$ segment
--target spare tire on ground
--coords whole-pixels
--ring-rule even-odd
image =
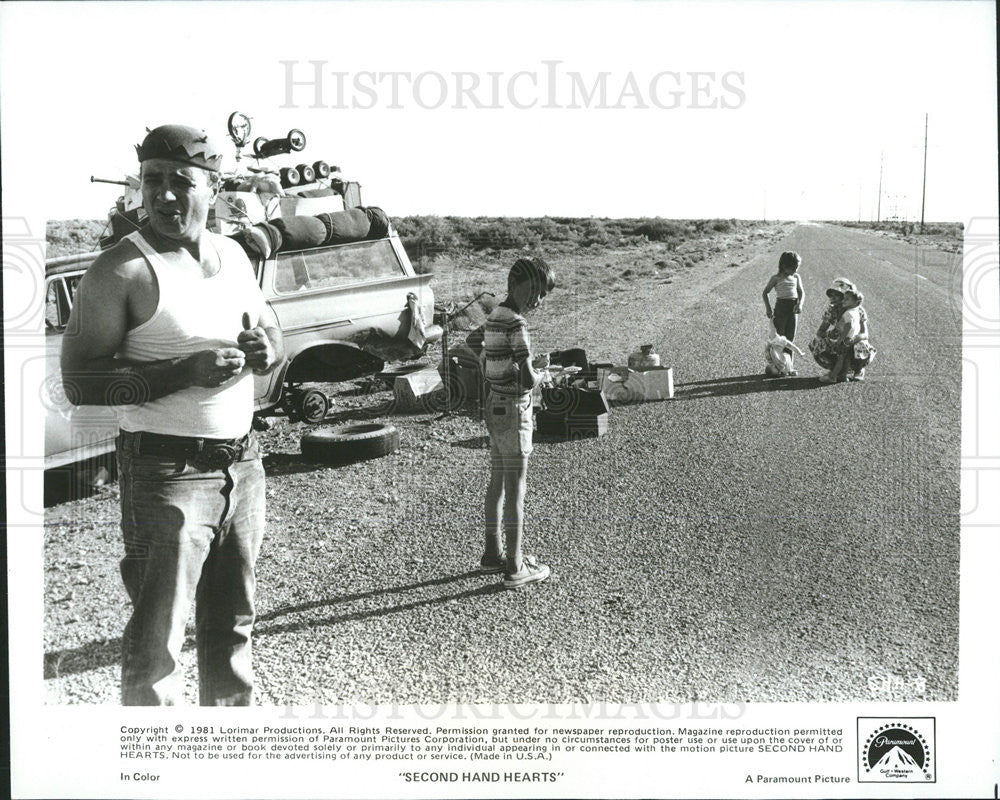
[[[375,423],[367,423],[310,431],[302,436],[300,443],[302,455],[308,461],[320,463],[343,464],[380,457],[396,452],[400,446],[400,435],[395,426]]]

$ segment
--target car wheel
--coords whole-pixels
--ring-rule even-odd
[[[316,175],[315,170],[310,166],[306,164],[299,164],[296,168],[300,175],[302,184],[314,182]]]
[[[300,420],[310,424],[318,424],[325,419],[330,408],[330,401],[326,394],[316,389],[310,389],[301,393],[295,400],[296,414]]]
[[[322,160],[318,160],[312,165],[316,176],[320,178],[327,178],[330,174],[330,167],[328,163]]]
[[[397,451],[400,445],[400,434],[394,426],[375,423],[351,425],[333,429],[312,431],[303,435],[300,442],[301,452],[306,460],[314,462],[339,464],[381,457]]]
[[[244,147],[249,140],[251,129],[250,119],[245,115],[239,112],[232,112],[228,119],[227,126],[230,135],[237,147]]]
[[[295,168],[285,167],[280,170],[280,175],[281,183],[284,188],[290,188],[300,184],[300,174]]]

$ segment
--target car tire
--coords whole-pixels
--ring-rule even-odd
[[[279,171],[282,188],[290,188],[299,185],[300,181],[300,174],[295,168],[285,167]]]
[[[300,444],[302,454],[306,461],[334,464],[342,464],[381,457],[396,452],[400,446],[400,432],[392,425],[370,423],[352,425],[326,430],[311,431],[302,436]]]
[[[315,181],[316,177],[315,169],[307,164],[299,164],[296,168],[300,175],[300,182],[303,184],[311,183]]]
[[[328,163],[322,160],[318,160],[312,164],[315,175],[319,178],[325,178],[329,177],[331,171]]]
[[[299,129],[292,129],[288,132],[287,139],[289,148],[291,152],[299,152],[305,149],[306,143],[306,135]]]
[[[309,424],[317,424],[325,420],[330,408],[330,401],[327,395],[318,389],[307,389],[295,398],[296,415],[300,420]]]

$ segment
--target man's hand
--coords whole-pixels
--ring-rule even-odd
[[[269,371],[277,361],[276,353],[271,341],[263,327],[251,327],[249,314],[245,311],[242,318],[243,331],[237,336],[237,343],[239,348],[245,356],[246,365],[259,374],[263,374]]]
[[[236,377],[242,372],[248,361],[242,349],[235,347],[225,347],[200,351],[187,358],[190,384],[210,388],[214,388],[222,385]]]

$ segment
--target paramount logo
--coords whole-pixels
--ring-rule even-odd
[[[935,719],[931,717],[894,719],[858,717],[858,744],[860,760],[858,776],[859,782],[935,782],[936,756],[933,751],[935,734]]]

